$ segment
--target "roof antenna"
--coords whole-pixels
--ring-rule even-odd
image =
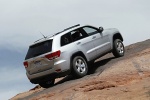
[[[41,35],[46,39],[47,37],[43,34],[42,33],[40,30]]]

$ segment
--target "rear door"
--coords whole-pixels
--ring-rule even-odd
[[[73,38],[74,43],[79,50],[80,51],[82,51],[88,59],[89,60],[95,59],[94,58],[96,55],[96,51],[93,50],[94,46],[94,42],[92,38],[92,36],[87,36],[89,35],[85,33],[82,28],[75,30],[71,32],[72,40]]]

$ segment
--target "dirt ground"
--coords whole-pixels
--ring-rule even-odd
[[[109,54],[97,60],[96,61],[94,65],[92,66],[91,73],[88,75],[84,77],[79,79],[75,79],[70,76],[64,77],[66,78],[61,78],[56,80],[56,85],[50,88],[46,89],[42,88],[38,86],[29,91],[22,93],[18,94],[10,100],[150,100],[150,83],[149,85],[150,79],[150,40],[149,40],[142,42],[131,45],[126,47],[126,52],[125,57],[118,58],[114,58],[112,54]]]

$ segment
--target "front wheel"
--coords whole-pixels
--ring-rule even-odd
[[[113,45],[113,52],[112,52],[115,57],[120,57],[124,56],[125,50],[124,46],[121,40],[119,39],[115,39]]]
[[[54,85],[55,79],[52,79],[52,80],[41,82],[40,81],[39,85],[44,88],[48,88]]]
[[[79,56],[78,56],[74,57],[74,58],[72,62],[72,71],[74,76],[79,78],[85,76],[88,72],[88,66],[86,61],[83,57]]]

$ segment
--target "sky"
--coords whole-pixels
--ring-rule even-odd
[[[34,87],[36,85],[31,84],[27,78],[24,66],[22,64],[28,48],[28,46],[38,39],[42,38],[41,31],[45,36],[50,35],[58,32],[70,26],[77,24],[82,24],[80,25],[88,24],[99,27],[101,25],[104,29],[111,28],[117,28],[122,34],[124,38],[124,44],[127,45],[137,42],[145,40],[150,38],[150,10],[149,12],[150,6],[150,0],[0,0],[0,59],[0,64],[1,62],[0,71],[0,100],[6,100],[10,98],[18,93],[26,91]]]

